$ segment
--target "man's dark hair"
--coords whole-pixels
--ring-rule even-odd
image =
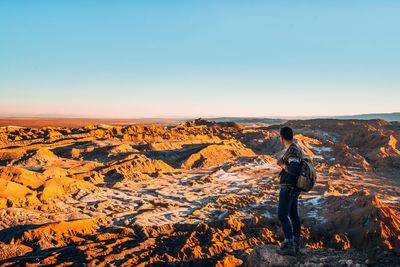
[[[280,129],[280,134],[282,138],[286,140],[291,141],[293,140],[293,130],[289,127],[286,126]]]

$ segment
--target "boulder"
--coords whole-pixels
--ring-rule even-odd
[[[276,266],[294,266],[297,262],[297,258],[293,256],[284,256],[277,253],[278,246],[270,244],[264,245],[259,246],[252,251],[248,256],[243,266],[250,267]]]

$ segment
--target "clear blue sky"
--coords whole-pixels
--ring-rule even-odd
[[[236,116],[273,116],[334,115],[400,111],[400,1],[337,0],[333,1],[182,1],[151,0],[135,1],[38,0],[34,1],[0,0],[0,114],[29,115],[44,114],[101,117]]]

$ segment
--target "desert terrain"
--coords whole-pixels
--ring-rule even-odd
[[[180,119],[166,119],[159,118],[137,119],[120,119],[78,118],[39,117],[0,117],[0,127],[10,126],[27,127],[33,128],[52,127],[64,127],[77,128],[86,126],[91,125],[100,125],[123,126],[131,125],[154,126],[161,126],[172,125],[180,123],[184,120]]]
[[[302,255],[295,259],[294,266],[394,266],[400,264],[400,123],[381,120],[340,120],[332,119],[292,120],[279,124],[260,127],[232,122],[218,122],[202,119],[186,121],[151,121],[132,123],[125,121],[108,123],[103,121],[62,121],[52,126],[46,126],[47,121],[26,120],[21,124],[8,118],[3,120],[0,130],[0,266],[247,266],[262,265],[263,260],[258,251],[259,247],[268,244],[279,245],[283,235],[276,215],[278,191],[277,175],[281,169],[275,164],[283,149],[278,137],[280,126],[287,125],[294,128],[296,141],[313,160],[318,172],[318,181],[312,192],[301,194],[299,207],[302,223],[302,234],[304,241]]]

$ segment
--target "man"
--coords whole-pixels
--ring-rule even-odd
[[[303,156],[303,153],[299,147],[294,143],[293,136],[293,130],[289,127],[284,127],[280,129],[280,140],[286,149],[283,157],[279,159],[277,163],[282,169],[279,175],[279,181],[280,187],[278,209],[278,217],[282,226],[285,239],[282,245],[278,250],[278,253],[285,255],[292,255],[299,251],[300,235],[300,228],[301,230],[300,220],[298,214],[298,197],[301,191],[296,186],[297,179],[300,173],[300,163]]]

